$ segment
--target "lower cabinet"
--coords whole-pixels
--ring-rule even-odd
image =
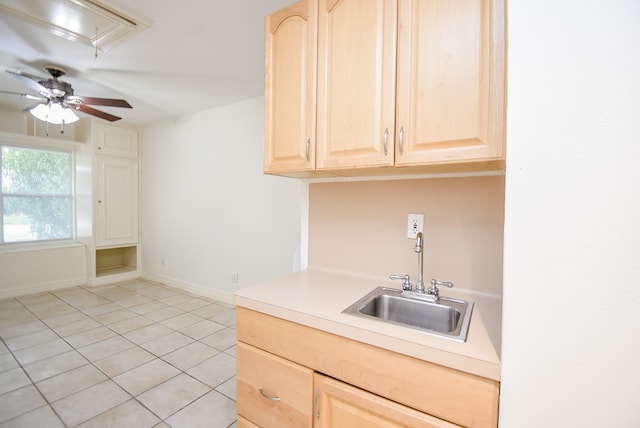
[[[499,382],[433,364],[240,307],[237,307],[238,368],[237,379],[237,410],[239,427],[436,427],[497,427]]]
[[[238,369],[237,378],[237,413],[250,421],[263,428],[278,427],[311,427],[312,411],[311,407],[312,396],[313,371],[309,369],[246,344],[239,342],[237,352]]]
[[[314,427],[330,428],[335,427],[399,428],[406,427],[457,427],[459,426],[444,421],[352,386],[321,374],[315,373],[314,378],[315,399],[314,404]]]

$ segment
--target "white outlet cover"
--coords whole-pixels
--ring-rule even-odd
[[[416,238],[418,232],[424,232],[424,214],[408,214],[407,233],[407,238],[412,239]]]

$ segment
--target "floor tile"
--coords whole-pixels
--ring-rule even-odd
[[[236,391],[237,380],[236,376],[234,376],[220,385],[214,389],[231,399],[235,401],[237,396]]]
[[[211,320],[228,327],[232,327],[235,328],[236,322],[236,314],[234,310],[228,310],[228,311],[216,316],[210,318]]]
[[[158,359],[151,361],[113,378],[113,380],[132,395],[136,396],[154,387],[179,374],[179,370],[167,363]]]
[[[116,384],[112,380],[108,380],[54,402],[51,405],[64,423],[68,426],[75,426],[96,416],[132,398]]]
[[[203,320],[189,326],[183,328],[178,331],[189,336],[195,339],[200,339],[210,335],[226,328],[222,325],[209,320]]]
[[[4,340],[5,344],[11,351],[15,351],[44,343],[50,342],[54,340],[59,339],[59,336],[52,331],[47,329],[36,332],[19,336],[12,337]]]
[[[188,300],[174,306],[178,308],[187,311],[192,311],[207,305],[211,303],[207,301],[199,298],[193,298],[190,300]]]
[[[47,325],[37,319],[30,322],[22,323],[16,325],[12,325],[7,327],[0,327],[0,336],[4,339],[8,339],[16,336],[20,336],[29,334],[41,331],[47,329]]]
[[[195,341],[191,338],[178,332],[173,332],[157,338],[139,345],[143,348],[157,356],[162,356],[185,346]]]
[[[89,316],[96,316],[102,314],[104,314],[122,309],[122,307],[112,302],[105,303],[106,304],[88,308],[82,308],[82,312]]]
[[[185,371],[219,353],[219,351],[211,347],[199,342],[194,342],[186,346],[163,356],[162,359],[168,362],[181,370]]]
[[[100,323],[104,325],[107,325],[129,319],[138,315],[134,312],[124,309],[118,310],[94,316],[93,318]]]
[[[99,360],[107,357],[135,346],[136,345],[121,336],[116,336],[105,340],[97,342],[84,347],[78,348],[78,352],[85,356],[88,360],[93,361]]]
[[[76,310],[71,312],[61,315],[45,318],[44,317],[42,321],[50,328],[57,327],[59,326],[88,318],[88,316],[79,310]]]
[[[167,423],[174,428],[226,428],[233,423],[236,417],[236,407],[234,401],[215,391],[212,391],[167,419]]]
[[[137,346],[126,350],[100,360],[94,362],[94,365],[110,377],[114,377],[144,364],[156,358],[154,355],[143,349]]]
[[[135,295],[130,297],[114,299],[114,303],[115,302],[124,307],[128,307],[135,306],[151,302],[152,301],[150,298],[140,295]]]
[[[208,319],[220,315],[229,311],[229,309],[218,304],[210,304],[199,308],[191,312],[195,315],[197,315]]]
[[[235,428],[236,367],[235,306],[142,279],[137,279],[97,287],[81,286],[0,300],[0,428],[19,427],[63,427],[173,428],[182,426]]]
[[[135,315],[133,317],[116,322],[108,324],[108,327],[113,330],[120,334],[124,334],[131,331],[139,329],[146,326],[154,324],[154,321],[147,318],[141,315]]]
[[[176,305],[192,299],[193,297],[190,296],[185,294],[179,293],[171,296],[158,299],[161,302],[168,305]]]
[[[139,305],[132,306],[128,308],[128,310],[142,315],[150,312],[160,310],[165,308],[168,306],[163,303],[156,301],[152,301],[147,303]]]
[[[26,386],[32,384],[29,378],[21,367],[17,367],[0,373],[0,395]]]
[[[211,390],[208,386],[183,373],[153,388],[138,396],[137,399],[146,407],[159,416],[164,419],[186,406]]]
[[[146,317],[152,320],[157,322],[177,316],[185,313],[185,311],[172,306],[167,306],[167,307],[157,310],[152,311],[145,314]]]
[[[185,313],[174,317],[160,321],[160,324],[176,330],[192,325],[198,322],[203,321],[203,318],[197,316],[190,313]]]
[[[151,325],[136,329],[126,333],[124,336],[128,339],[137,344],[145,343],[156,338],[173,332],[173,330],[165,326],[158,324],[151,324]]]
[[[57,326],[52,328],[59,336],[63,337],[67,337],[89,330],[99,327],[101,327],[101,324],[91,318],[88,317],[83,319],[69,323]]]
[[[9,392],[0,396],[0,422],[4,422],[22,414],[43,406],[46,404],[45,400],[33,385],[30,385],[23,388]]]
[[[41,307],[29,308],[35,315],[41,319],[51,318],[75,312],[77,312],[76,308],[63,302],[53,304],[49,305],[45,305]]]
[[[37,383],[36,385],[39,390],[49,402],[53,402],[72,394],[104,381],[108,378],[99,370],[91,364],[87,364],[82,366],[44,380]]]
[[[70,351],[52,357],[29,364],[24,366],[24,369],[31,378],[34,383],[42,380],[65,372],[89,363],[87,361],[87,360],[76,351]]]
[[[130,428],[149,428],[154,426],[160,422],[160,419],[143,406],[137,401],[132,399],[113,408],[79,425],[78,428],[102,428],[107,427]]]
[[[60,428],[65,428],[64,424],[63,424],[49,405],[45,405],[8,421],[0,424],[0,428],[29,428],[33,427]]]
[[[236,330],[230,328],[226,328],[204,338],[200,339],[200,341],[219,350],[223,351],[233,346],[237,343]]]
[[[113,337],[117,335],[117,333],[106,327],[100,326],[100,327],[85,331],[65,338],[66,341],[75,348],[79,348],[100,341]]]
[[[2,353],[4,354],[0,354],[0,373],[9,370],[19,367],[19,364],[11,353]]]
[[[73,349],[64,339],[58,339],[45,343],[13,352],[15,357],[22,365],[24,365],[50,357],[66,352],[70,351]]]
[[[201,363],[188,370],[187,373],[204,383],[214,388],[232,377],[236,375],[236,359],[224,353],[220,353]]]

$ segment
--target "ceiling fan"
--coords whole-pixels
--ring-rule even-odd
[[[50,107],[57,106],[57,108],[77,110],[112,122],[122,118],[96,109],[89,105],[129,108],[133,108],[126,100],[120,99],[102,98],[79,96],[74,95],[74,91],[72,87],[69,83],[59,80],[59,77],[63,76],[67,73],[64,68],[54,65],[46,65],[43,68],[53,77],[49,78],[44,78],[19,71],[15,71],[5,70],[38,94],[36,95],[25,94],[0,90],[0,93],[19,95],[29,99],[38,100],[39,102],[25,109],[24,111],[31,111],[37,108],[41,105]]]

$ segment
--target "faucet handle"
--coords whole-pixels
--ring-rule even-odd
[[[455,286],[452,282],[448,282],[442,281],[436,279],[432,279],[431,282],[431,287],[427,290],[427,294],[432,295],[437,299],[438,299],[439,295],[439,291],[438,286],[444,286],[448,288],[451,288]]]
[[[408,274],[404,275],[398,275],[392,274],[388,277],[392,280],[403,280],[402,289],[406,291],[410,291],[412,290],[412,286],[410,282],[410,277]]]

